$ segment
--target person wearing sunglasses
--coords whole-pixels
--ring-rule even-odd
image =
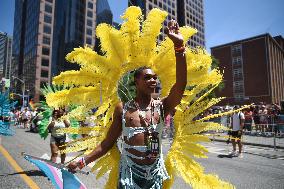
[[[186,86],[187,80],[187,70],[185,54],[185,50],[183,38],[179,31],[179,27],[176,21],[173,20],[169,22],[167,29],[167,36],[173,41],[174,45],[176,61],[176,82],[172,87],[168,96],[160,100],[155,100],[151,97],[157,87],[158,77],[154,71],[147,67],[138,68],[134,73],[134,80],[136,88],[136,98],[125,103],[119,103],[115,109],[112,124],[105,139],[97,147],[94,151],[87,155],[77,162],[72,162],[68,165],[69,171],[76,172],[77,167],[81,169],[85,166],[101,157],[111,149],[121,135],[122,137],[122,149],[120,163],[120,170],[118,188],[162,188],[163,181],[169,178],[164,163],[161,147],[161,137],[164,123],[164,119],[169,113],[173,111],[180,102]]]

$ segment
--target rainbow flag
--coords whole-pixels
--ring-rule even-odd
[[[86,186],[73,174],[67,171],[66,169],[62,168],[58,168],[52,165],[57,165],[62,166],[64,165],[54,163],[48,160],[45,160],[41,158],[37,158],[33,156],[27,155],[25,155],[24,158],[38,167],[50,180],[55,187],[57,189],[86,189]]]
[[[32,111],[33,110],[36,108],[36,105],[33,100],[30,100],[29,103],[29,107]]]

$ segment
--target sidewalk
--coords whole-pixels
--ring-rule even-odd
[[[243,144],[246,145],[258,146],[274,148],[275,147],[278,149],[284,149],[284,137],[275,137],[275,141],[273,136],[262,136],[252,135],[244,134],[242,140]],[[227,141],[227,138],[224,138],[228,136],[227,133],[216,133],[215,135],[211,135],[210,138],[212,141],[225,142]],[[275,146],[274,144],[275,142]]]

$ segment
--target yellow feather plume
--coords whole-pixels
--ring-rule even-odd
[[[118,88],[118,81],[128,72],[142,66],[149,66],[157,73],[162,85],[161,98],[166,96],[175,82],[176,76],[175,66],[176,62],[172,41],[168,38],[157,45],[157,39],[167,13],[158,9],[154,9],[149,12],[147,19],[143,22],[143,17],[139,7],[129,7],[122,16],[123,22],[120,29],[118,30],[106,24],[99,25],[96,30],[104,55],[99,55],[88,47],[77,48],[66,56],[67,60],[73,63],[77,63],[81,66],[79,71],[66,71],[53,79],[53,83],[67,87],[63,90],[48,94],[46,100],[49,106],[56,107],[68,105],[75,105],[79,106],[77,110],[70,113],[71,117],[80,117],[90,108],[99,107],[95,114],[97,126],[93,128],[65,129],[65,133],[93,133],[89,137],[76,140],[67,144],[66,153],[75,151],[86,150],[85,154],[93,150],[105,138],[112,121],[114,108],[120,100],[117,94]],[[196,116],[211,106],[219,102],[223,98],[207,99],[208,94],[222,81],[222,76],[218,69],[211,70],[212,58],[203,48],[191,49],[187,47],[186,55],[188,80],[187,85],[191,88],[186,90],[180,105],[176,108],[175,121],[175,134],[172,146],[167,155],[165,163],[170,179],[164,182],[163,188],[170,188],[177,176],[181,177],[194,188],[234,188],[232,185],[219,179],[216,175],[205,174],[202,166],[193,159],[192,157],[205,158],[207,150],[199,142],[210,142],[208,136],[201,135],[201,132],[211,129],[223,129],[222,125],[203,121],[211,118],[208,117],[200,120],[195,120]],[[92,171],[97,171],[97,179],[109,172],[109,178],[105,187],[113,189],[117,187],[120,153],[115,145],[107,154],[97,161]],[[186,26],[179,29],[186,42],[197,30]]]

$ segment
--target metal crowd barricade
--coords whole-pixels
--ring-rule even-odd
[[[249,143],[256,144],[254,145],[272,146],[275,150],[278,148],[284,148],[284,115],[276,115],[270,114],[272,115],[264,114],[260,114],[256,115],[253,115],[252,118],[251,124],[250,126],[247,118],[245,122],[243,141]]]
[[[261,120],[259,121],[254,118],[256,117],[252,117],[252,119],[250,123],[246,120],[243,134],[242,141],[248,144],[262,146],[272,147],[276,150],[278,148],[283,148],[284,150],[284,115],[271,115],[264,114],[258,116],[262,116]],[[230,128],[231,124],[231,116],[224,116],[217,120],[218,119],[211,120],[209,121],[217,122],[229,128]],[[226,140],[228,137],[227,131],[219,131],[217,132],[209,132],[206,134],[214,134],[211,138],[213,141],[220,138],[218,136],[223,137],[220,139]]]

